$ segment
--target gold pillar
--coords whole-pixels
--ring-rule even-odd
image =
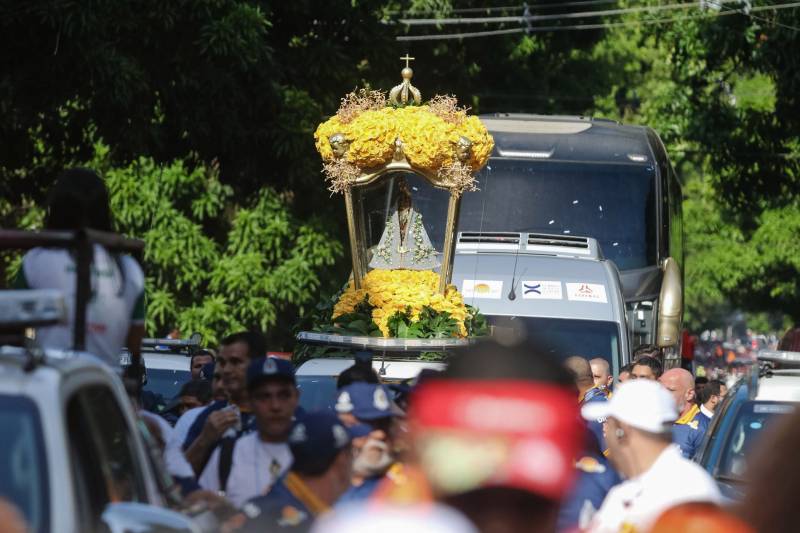
[[[361,239],[363,233],[360,229],[355,213],[353,193],[350,187],[345,190],[345,199],[347,220],[353,271],[353,279],[355,289],[360,289],[366,270],[360,250],[364,245]]]
[[[456,192],[451,190],[448,206],[447,221],[446,225],[444,246],[440,272],[439,292],[444,294],[447,286],[451,282],[454,257],[457,238],[456,233],[460,209],[460,204],[461,196]]]

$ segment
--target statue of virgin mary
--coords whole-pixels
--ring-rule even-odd
[[[378,244],[374,251],[369,267],[373,269],[397,269],[434,270],[440,268],[439,254],[432,245],[422,221],[422,215],[413,208],[410,188],[403,177],[399,177],[397,181],[398,189],[398,196],[395,205],[387,219],[385,228]]]

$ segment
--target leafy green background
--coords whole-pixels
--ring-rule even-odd
[[[477,38],[398,43],[395,36],[524,28],[519,22],[407,27],[397,21],[403,16],[446,17],[482,16],[487,13],[453,11],[512,3],[435,0],[350,0],[274,2],[249,0],[177,0],[173,2],[5,0],[0,1],[0,113],[0,222],[3,227],[41,227],[44,193],[62,167],[79,164],[97,167],[109,181],[119,231],[147,239],[148,333],[161,335],[173,328],[202,331],[210,341],[244,326],[267,330],[273,349],[290,347],[293,327],[310,324],[317,304],[340,289],[348,271],[342,201],[326,192],[311,135],[317,123],[335,111],[340,97],[359,85],[387,89],[399,81],[400,55],[414,55],[415,81],[425,95],[452,93],[478,113],[499,111],[593,115],[653,126],[661,135],[684,185],[687,324],[694,329],[718,325],[732,309],[743,309],[759,327],[781,327],[800,318],[800,166],[800,75],[797,61],[800,9],[736,13],[742,4],[726,3],[721,10],[699,8],[532,22],[530,27],[614,23],[613,27],[520,33]],[[528,3],[534,15],[660,5],[664,2],[628,0],[581,7],[552,7],[552,0]],[[491,12],[492,17],[522,14],[516,9]],[[13,270],[12,257],[6,254],[4,269]]]

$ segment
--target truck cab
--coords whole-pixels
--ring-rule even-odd
[[[160,477],[136,414],[118,374],[103,361],[89,353],[70,350],[41,350],[30,338],[18,343],[20,327],[50,324],[63,318],[64,300],[57,291],[0,291],[0,428],[0,493],[6,502],[14,506],[28,525],[28,531],[39,533],[70,533],[102,531],[151,531],[200,532],[191,519],[166,508],[172,503]]]

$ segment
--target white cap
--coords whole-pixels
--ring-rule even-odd
[[[584,418],[588,420],[601,420],[611,417],[635,428],[654,433],[661,433],[665,431],[665,425],[672,423],[677,419],[678,415],[674,399],[670,393],[658,382],[645,379],[636,379],[624,383],[615,389],[611,399],[606,402],[591,402],[584,405],[581,411]]]

